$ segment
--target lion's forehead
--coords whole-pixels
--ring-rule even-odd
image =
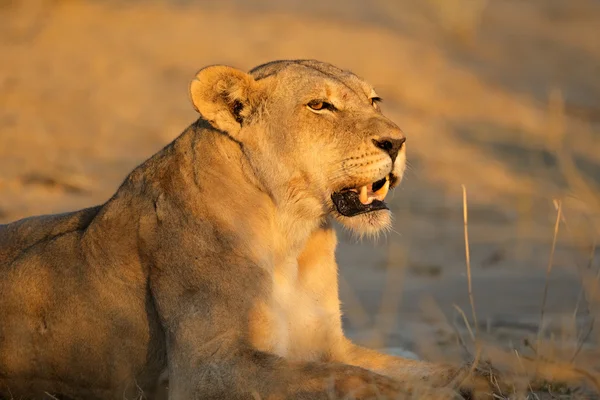
[[[341,69],[331,64],[314,60],[280,60],[261,65],[251,70],[250,74],[257,80],[273,77],[287,80],[294,83],[297,86],[306,88],[312,84],[317,87],[321,85],[327,88],[339,91],[341,96],[348,95],[350,91],[356,94],[360,97],[377,97],[376,93],[371,85],[350,71]]]

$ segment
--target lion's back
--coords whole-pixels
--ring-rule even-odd
[[[22,219],[8,224],[0,225],[0,269],[10,264],[25,251],[37,244],[69,232],[85,229],[100,210],[101,206],[96,206],[87,209],[61,214],[35,216]]]

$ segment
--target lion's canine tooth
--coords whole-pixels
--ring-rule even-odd
[[[377,199],[381,201],[383,201],[389,191],[390,182],[387,178],[383,186],[376,192],[375,193]]]
[[[359,198],[362,204],[368,204],[368,191],[367,186],[362,186],[360,189],[360,191]]]

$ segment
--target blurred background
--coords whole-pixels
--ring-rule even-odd
[[[348,0],[314,1],[284,0],[172,1],[0,0],[0,224],[34,214],[63,212],[102,203],[112,195],[129,171],[180,134],[197,117],[188,100],[187,84],[201,66],[224,63],[246,70],[273,59],[316,58],[351,70],[374,85],[384,100],[381,108],[406,132],[410,167],[404,182],[393,194],[394,231],[375,242],[359,242],[342,232],[338,257],[345,324],[351,337],[390,348],[407,348],[427,359],[460,355],[468,338],[468,327],[502,347],[533,351],[525,340],[540,333],[553,355],[597,366],[596,344],[600,336],[593,323],[599,308],[597,287],[600,259],[600,2],[596,0]],[[476,319],[471,310],[468,293],[461,184],[466,187],[472,288]]]

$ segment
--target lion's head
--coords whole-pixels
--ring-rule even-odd
[[[256,67],[247,74],[234,68],[223,66],[212,66],[201,70],[191,84],[190,92],[195,108],[212,125],[238,142],[247,156],[254,172],[276,202],[303,202],[310,205],[306,213],[317,213],[323,217],[332,216],[342,224],[360,234],[375,233],[390,226],[390,212],[384,200],[389,190],[399,184],[405,168],[405,139],[400,129],[381,113],[378,104],[379,98],[372,87],[352,73],[322,62],[310,60],[275,61]]]

